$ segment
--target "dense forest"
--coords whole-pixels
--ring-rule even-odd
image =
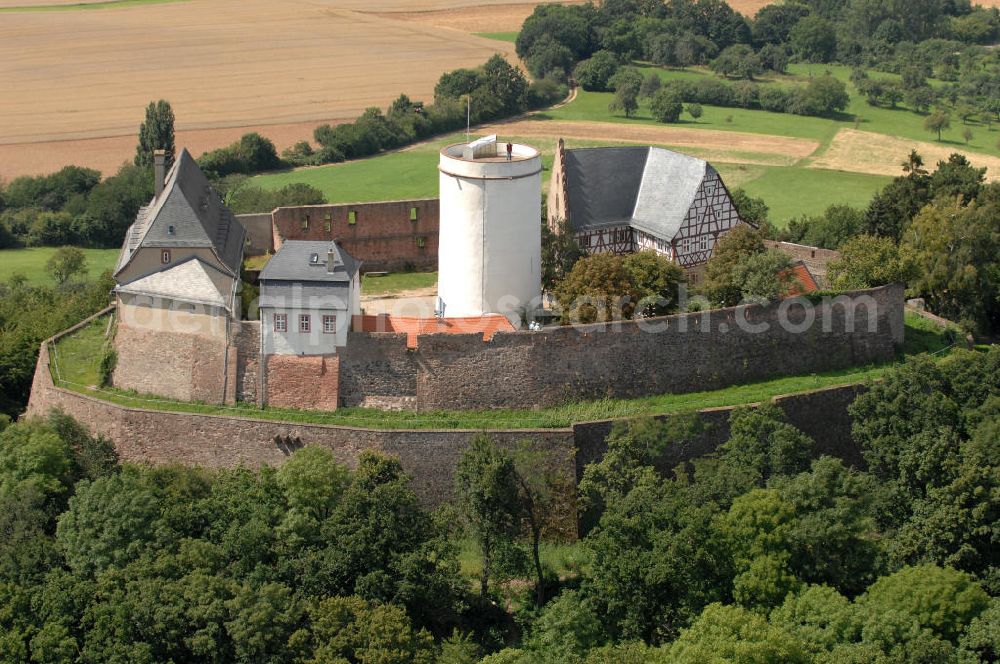
[[[671,0],[645,3],[639,0],[608,0],[597,4],[569,5],[539,5],[524,23],[517,39],[517,52],[534,76],[559,81],[571,77],[587,90],[615,90],[617,107],[629,115],[641,93],[654,99],[654,112],[661,121],[676,121],[677,114],[660,114],[657,109],[683,102],[760,109],[806,115],[834,115],[847,107],[846,86],[831,76],[819,76],[801,87],[758,86],[751,81],[765,72],[783,74],[789,62],[840,63],[856,68],[852,79],[871,105],[896,106],[901,103],[922,114],[934,108],[939,128],[953,112],[964,120],[978,116],[988,123],[1000,119],[1000,55],[989,47],[1000,39],[1000,11],[971,5],[968,0],[931,0],[874,2],[870,0],[798,0],[768,5],[750,19],[738,13],[722,0]],[[665,67],[707,66],[722,77],[740,82],[729,83],[707,76],[641,90],[642,76],[626,67],[636,59]],[[868,69],[895,75],[869,75]]]
[[[923,355],[890,372],[851,405],[853,442],[863,451],[864,470],[816,453],[813,442],[771,406],[737,409],[730,418],[731,437],[719,450],[663,476],[652,467],[660,451],[697,433],[700,420],[682,416],[666,421],[636,420],[615,426],[604,457],[586,468],[578,492],[581,517],[590,530],[577,545],[579,564],[558,574],[533,555],[537,539],[551,536],[549,518],[559,487],[529,454],[500,448],[485,433],[474,440],[458,465],[454,503],[430,513],[420,505],[397,460],[372,452],[363,453],[356,468],[342,467],[326,449],[306,446],[279,468],[216,470],[119,464],[108,441],[92,437],[64,414],[0,427],[0,662],[241,662],[518,663],[522,662],[991,663],[1000,655],[1000,449],[1000,351],[958,351],[938,363]],[[458,551],[471,542],[482,571],[463,573]]]

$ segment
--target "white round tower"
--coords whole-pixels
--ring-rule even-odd
[[[541,244],[540,214],[542,165],[538,150],[526,145],[513,144],[509,160],[505,143],[498,143],[495,135],[467,143],[451,145],[441,150],[439,164],[440,216],[438,294],[446,317],[478,316],[487,313],[502,313],[517,324],[522,313],[537,306],[540,294]]]

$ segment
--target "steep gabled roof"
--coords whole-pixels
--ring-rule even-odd
[[[209,271],[219,273],[218,269],[206,263],[197,257],[192,257],[166,269],[150,274],[115,288],[120,293],[157,297],[191,303],[215,306],[229,310],[228,302],[230,294],[222,293],[209,275]]]
[[[298,241],[290,240],[284,242],[279,250],[267,263],[259,276],[260,294],[259,307],[347,309],[350,303],[350,283],[359,271],[361,263],[334,242],[324,241]],[[331,251],[333,255],[334,265],[332,271],[326,268]]]
[[[565,179],[571,226],[574,232],[616,224],[627,223],[631,220],[650,147],[609,147],[565,150]]]
[[[324,241],[307,241],[290,240],[283,242],[279,250],[267,263],[260,274],[259,280],[315,281],[320,282],[349,282],[358,271],[360,262],[340,247],[336,242]],[[332,271],[327,269],[328,254],[334,252],[335,265]]]
[[[572,149],[565,152],[565,177],[570,226],[576,232],[617,225],[628,225],[665,239],[672,239],[678,231],[698,191],[706,177],[716,172],[702,159],[655,147],[637,146]]]
[[[139,248],[146,247],[162,248],[185,247],[211,248],[222,263],[235,275],[239,275],[246,232],[211,186],[194,159],[186,149],[182,149],[166,176],[163,191],[140,210],[126,235],[116,272],[125,267]]]

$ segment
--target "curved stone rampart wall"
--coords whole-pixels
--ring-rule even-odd
[[[809,299],[794,299],[763,306],[725,309],[601,325],[553,327],[538,331],[498,333],[487,343],[478,334],[464,335],[436,334],[418,336],[418,349],[405,351],[405,339],[382,333],[351,333],[341,355],[340,404],[350,407],[385,397],[412,397],[419,411],[543,407],[579,400],[626,398],[717,389],[783,375],[809,374],[890,361],[903,339],[903,286],[894,285],[844,294],[814,305]]]

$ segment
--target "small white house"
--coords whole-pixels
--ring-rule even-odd
[[[261,343],[263,355],[327,355],[346,345],[352,316],[360,313],[360,262],[348,254],[334,242],[314,241],[286,241],[261,272],[259,280],[260,291]]]

